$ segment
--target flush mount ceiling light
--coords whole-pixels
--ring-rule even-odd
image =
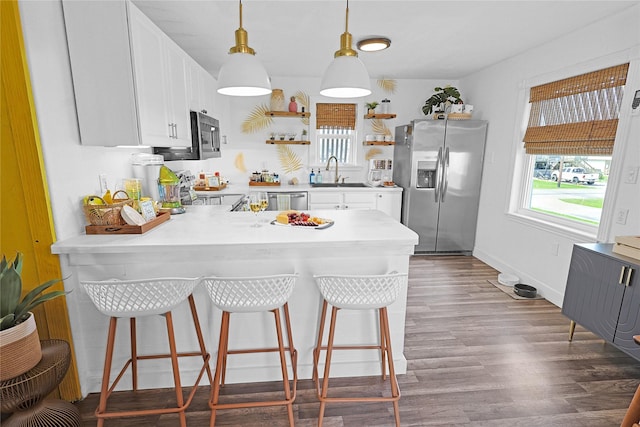
[[[391,43],[391,40],[385,37],[374,37],[361,40],[357,43],[357,49],[362,51],[371,52],[383,50],[389,47]]]
[[[218,77],[218,87],[217,92],[224,95],[237,96],[256,96],[268,94],[272,92],[268,75],[265,68],[255,56],[255,50],[248,46],[248,35],[242,26],[242,1],[239,1],[239,27],[235,32],[235,46],[231,47],[229,51],[230,56],[228,60],[221,68]]]
[[[345,32],[341,35],[340,42],[340,50],[336,51],[334,55],[334,59],[326,70],[322,79],[321,85],[320,94],[328,97],[343,98],[349,98],[362,97],[371,94],[369,75],[364,65],[357,56],[357,52],[352,49],[352,36],[348,31],[348,17],[349,9],[347,0]]]

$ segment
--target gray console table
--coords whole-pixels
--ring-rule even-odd
[[[634,342],[634,335],[640,334],[640,261],[612,252],[613,244],[578,244],[574,245],[564,298],[562,313],[571,320],[570,335],[571,341],[576,322],[634,358],[640,361],[640,346]]]

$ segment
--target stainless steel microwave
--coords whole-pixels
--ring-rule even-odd
[[[221,156],[220,145],[220,136],[219,121],[214,118],[200,112],[190,111],[192,147],[154,147],[154,153],[163,155],[165,161],[176,160],[199,160],[211,158],[216,158]]]

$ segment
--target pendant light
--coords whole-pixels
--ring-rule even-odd
[[[229,51],[230,56],[228,60],[221,68],[218,77],[218,87],[217,92],[224,95],[237,96],[258,96],[268,94],[272,92],[269,78],[265,68],[255,56],[255,50],[248,46],[248,35],[242,26],[242,1],[239,1],[239,27],[235,32],[235,46],[231,47]]]
[[[349,98],[362,97],[371,94],[369,75],[364,65],[358,57],[356,51],[352,49],[352,36],[348,31],[348,16],[349,10],[347,1],[345,32],[341,35],[340,42],[340,49],[335,52],[334,59],[326,70],[322,79],[321,85],[320,94],[328,97],[343,98]]]

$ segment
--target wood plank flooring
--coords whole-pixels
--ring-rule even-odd
[[[457,256],[413,256],[410,265],[405,351],[409,372],[398,377],[402,394],[400,405],[402,426],[500,426],[618,427],[640,380],[640,364],[578,325],[572,343],[567,342],[569,322],[554,305],[544,300],[514,300],[489,283],[488,279],[497,279],[496,271],[473,257]],[[328,404],[324,425],[329,427],[394,426],[392,404]],[[220,411],[216,423],[220,426],[288,426],[286,411],[283,407]],[[112,409],[145,407],[163,402],[171,403],[174,397],[171,390],[146,390],[138,392],[117,392],[110,403]],[[295,407],[296,427],[316,426],[318,405],[312,381],[299,381]],[[378,378],[332,379],[331,391],[370,393],[388,389]],[[225,399],[241,399],[247,395],[269,396],[281,390],[280,383],[256,383],[224,386]],[[187,414],[188,426],[208,426],[210,413],[207,405],[209,385],[199,388]],[[179,426],[176,415],[161,416],[106,421],[105,427],[154,426]],[[92,394],[77,404],[86,427],[95,425],[94,412],[99,395]]]

